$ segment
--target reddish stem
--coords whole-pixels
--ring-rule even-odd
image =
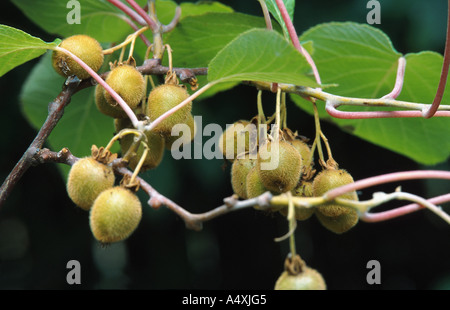
[[[393,90],[388,94],[382,97],[382,99],[396,99],[399,95],[402,89],[404,81],[404,77],[406,65],[406,60],[404,57],[400,57],[398,61],[398,66],[397,70],[396,81]]]
[[[144,19],[138,14],[119,0],[106,0],[116,7],[132,18],[134,20],[141,25],[145,25],[146,23]]]
[[[154,33],[159,31],[159,28],[157,24],[134,0],[126,0],[129,5],[144,19],[146,23]]]
[[[450,62],[450,0],[448,0],[447,28],[446,41],[445,47],[443,64],[439,83],[437,91],[435,97],[431,106],[427,111],[424,111],[423,116],[425,118],[430,118],[434,116],[441,102],[444,93],[447,80]]]
[[[112,96],[121,107],[130,119],[130,120],[135,128],[139,121],[134,113],[130,107],[105,81],[91,68],[85,63],[77,56],[71,52],[65,49],[60,47],[56,47],[55,49],[68,55],[74,60],[85,70],[89,73],[91,77],[95,79],[100,85],[104,87],[107,92]]]
[[[325,194],[326,200],[331,200],[336,198],[341,195],[346,193],[377,185],[399,181],[418,179],[445,179],[450,180],[450,171],[429,170],[417,171],[408,171],[392,173],[368,178],[357,181],[331,190]]]
[[[127,17],[123,16],[122,18],[126,23],[130,25],[130,26],[133,30],[138,31],[140,28],[136,25],[129,19]],[[139,35],[139,36],[147,47],[149,47],[151,44],[147,37],[146,37],[142,34]]]
[[[398,217],[420,210],[425,209],[425,207],[415,203],[407,205],[391,210],[375,213],[369,213],[371,212],[363,213],[360,217],[360,219],[365,222],[379,222],[391,219]],[[447,194],[439,196],[426,200],[435,205],[444,203],[450,201],[450,194]]]
[[[294,46],[306,59],[312,68],[316,81],[320,85],[321,83],[320,76],[316,66],[313,60],[307,51],[301,46],[297,33],[288,13],[283,1],[281,0],[276,0],[276,3],[286,26],[291,40]]]

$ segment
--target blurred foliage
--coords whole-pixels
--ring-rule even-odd
[[[287,233],[287,221],[278,214],[269,215],[253,210],[245,210],[226,215],[205,223],[202,232],[188,231],[179,218],[163,207],[158,210],[144,207],[144,217],[137,231],[125,242],[102,249],[93,238],[89,228],[87,213],[75,207],[66,195],[65,184],[56,165],[41,165],[28,170],[0,211],[0,289],[267,289],[271,289],[282,270],[288,247],[287,242],[276,243],[273,239]],[[449,228],[443,221],[426,210],[400,218],[382,223],[360,223],[344,235],[335,235],[321,227],[315,218],[299,223],[296,233],[297,251],[310,266],[319,270],[326,280],[329,289],[449,289],[450,277],[448,238]],[[159,168],[146,173],[146,177],[160,192],[194,213],[205,212],[221,204],[223,198],[231,194],[229,172],[230,166],[219,160],[174,160],[167,155]],[[444,45],[446,1],[381,0],[381,25],[376,25],[387,34],[401,53],[431,50],[442,53]],[[0,177],[3,181],[36,134],[22,115],[19,94],[22,84],[37,61],[32,61],[13,70],[0,79],[0,88],[3,98],[0,128],[3,140],[0,164]],[[322,127],[333,148],[335,159],[357,179],[384,173],[421,168],[416,163],[338,130],[331,124],[323,123]],[[202,101],[193,108],[194,115],[203,115],[203,123],[215,122],[224,126],[240,119],[248,119],[256,114],[256,89],[246,86],[238,87]],[[364,23],[368,12],[365,1],[298,1],[294,16],[295,24],[299,33],[319,23],[331,21],[352,21]],[[0,6],[0,22],[23,30],[48,42],[56,39],[34,25],[9,1],[1,1]],[[288,107],[288,125],[304,136],[312,137],[315,131],[312,118],[290,103]],[[418,182],[404,182],[403,190],[427,197],[448,191],[448,185],[442,181]],[[373,259],[380,261],[382,268],[382,285],[371,286],[366,283],[366,262]],[[82,265],[81,286],[66,284],[67,261],[77,259]],[[261,16],[258,1],[220,1],[238,11]],[[370,198],[373,191],[393,191],[397,185],[391,184],[359,193],[362,199]],[[264,108],[270,113],[274,110],[275,94],[265,93],[263,97]],[[392,203],[379,209],[391,208],[400,204]],[[449,169],[448,164],[443,164],[436,168]]]

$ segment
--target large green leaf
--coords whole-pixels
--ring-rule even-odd
[[[221,13],[213,12],[200,15],[182,18],[176,28],[166,36],[165,42],[169,44],[173,51],[173,64],[177,67],[207,67],[210,61],[215,57],[217,53],[231,41],[243,32],[256,28],[265,28],[265,23],[263,17],[257,17],[240,13]],[[220,91],[224,91],[233,87],[237,83],[222,83],[213,87],[199,98],[205,98],[213,95]],[[206,85],[207,81],[206,76],[197,76],[200,86]]]
[[[66,7],[68,1],[60,0],[11,0],[14,4],[20,8],[27,17],[42,28],[49,33],[65,37],[81,33],[89,35],[103,42],[111,42],[122,39],[128,34],[133,31],[129,25],[120,17],[125,15],[119,10],[105,0],[78,0],[81,9],[80,20],[80,24],[69,24],[67,21],[67,16],[72,9]]]
[[[288,37],[288,33],[287,28],[275,0],[264,0],[269,11],[272,15],[282,27],[284,33],[286,37]],[[292,21],[294,20],[295,0],[283,0],[283,2],[285,6],[291,20]]]
[[[173,65],[179,67],[206,67],[221,49],[237,36],[244,32],[254,28],[265,28],[264,18],[238,13],[208,13],[203,15],[191,16],[183,18],[173,32],[169,33],[166,39],[166,43],[170,45],[173,51]]]
[[[208,80],[211,82],[224,82],[248,80],[284,83],[314,87],[318,86],[310,74],[311,69],[303,55],[299,52],[277,32],[264,29],[253,29],[239,36],[218,53],[217,55],[210,63],[208,71]]]
[[[134,30],[124,21],[124,18],[131,19],[106,0],[77,0],[80,4],[80,24],[69,24],[67,21],[67,16],[74,7],[67,8],[68,1],[56,0],[10,0],[23,11],[26,16],[49,33],[65,37],[76,34],[83,33],[91,36],[102,42],[115,42],[123,39]],[[223,4],[216,2],[204,2],[200,3],[183,3],[180,5],[182,10],[182,18],[187,16],[203,14],[207,12],[232,12],[231,8]],[[166,24],[170,22],[174,16],[177,5],[174,1],[166,0],[158,0],[155,5],[158,16],[161,22]],[[142,6],[146,5],[146,0],[140,0],[136,2]]]
[[[12,69],[30,60],[40,56],[48,50],[57,45],[59,40],[55,40],[55,42],[47,43],[36,37],[34,37],[18,29],[4,25],[0,25],[0,77]]]
[[[328,84],[336,83],[340,86],[329,90],[334,94],[350,97],[369,98],[379,98],[391,91],[395,82],[398,59],[401,55],[394,50],[390,41],[386,35],[377,29],[367,25],[351,23],[330,23],[317,26],[307,31],[301,36],[301,40],[312,40],[314,47],[314,53],[313,57],[318,68],[323,83]],[[450,118],[434,118],[430,119],[416,118],[400,118],[349,120],[333,118],[326,113],[324,105],[318,102],[319,112],[322,119],[330,121],[349,133],[410,158],[420,163],[432,165],[446,160],[450,154],[450,140],[444,137],[450,136]],[[401,95],[396,99],[421,103],[431,103],[435,94],[442,65],[442,56],[431,52],[406,55],[407,61],[404,84]],[[295,95],[291,96],[298,106],[312,114],[311,104]],[[340,107],[341,110],[355,110],[366,111],[374,109],[367,107]],[[448,102],[450,98],[447,91],[442,102]]]
[[[97,109],[94,100],[94,87],[91,88],[82,90],[74,95],[70,103],[65,109],[63,116],[49,137],[48,142],[53,150],[57,151],[64,147],[68,147],[75,156],[82,157],[90,154],[91,145],[106,146],[113,134],[114,128],[112,119],[100,113]],[[21,101],[24,115],[35,129],[39,129],[42,125],[47,117],[48,105],[59,93],[65,80],[53,70],[51,63],[51,54],[48,52],[34,68],[30,74],[23,87],[21,95]],[[67,171],[65,164],[60,166]]]

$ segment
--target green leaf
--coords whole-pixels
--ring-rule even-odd
[[[279,9],[277,5],[275,0],[264,0],[269,11],[272,15],[282,27],[284,33],[286,37],[289,37],[288,31]],[[285,5],[287,11],[292,22],[293,22],[294,18],[295,2],[295,0],[282,0]]]
[[[304,57],[288,42],[277,32],[264,29],[253,29],[239,36],[218,53],[216,57],[211,61],[208,71],[208,80],[211,82],[224,82],[250,80],[293,84],[314,87],[319,86],[309,74],[311,69]]]
[[[338,87],[332,88],[331,92],[337,95],[361,98],[380,98],[391,91],[395,83],[398,59],[401,55],[393,47],[388,37],[377,29],[367,25],[351,23],[330,23],[317,26],[304,33],[301,37],[301,41],[312,40],[314,47],[314,53],[313,58],[318,68],[323,83],[328,84],[337,83]],[[450,140],[441,138],[450,136],[450,120],[446,118],[398,118],[349,120],[333,118],[325,112],[324,105],[318,102],[319,113],[322,119],[332,122],[345,131],[377,145],[403,155],[419,163],[432,165],[446,160],[450,154]],[[404,84],[401,94],[397,99],[407,101],[421,103],[431,103],[435,94],[442,65],[442,56],[431,52],[406,55],[407,61]],[[297,95],[290,96],[298,106],[312,114],[311,104]],[[368,107],[343,107],[339,110],[346,110],[369,111],[375,109]],[[449,92],[445,93],[443,102],[449,102]]]
[[[133,32],[132,28],[121,18],[126,15],[105,0],[77,0],[80,4],[80,24],[69,24],[67,20],[67,15],[75,8],[66,8],[68,1],[60,0],[11,0],[27,17],[42,28],[49,33],[65,37],[82,33],[93,37],[102,42],[109,42],[121,40],[128,34]]]
[[[113,120],[98,111],[94,101],[94,87],[90,87],[75,94],[66,108],[63,116],[49,137],[47,142],[53,150],[57,151],[67,146],[73,154],[78,157],[88,156],[92,145],[105,146],[112,137],[114,130]],[[47,53],[33,69],[26,81],[21,92],[21,100],[23,113],[31,125],[38,130],[44,122],[47,116],[48,104],[55,99],[60,92],[65,80],[53,70],[51,63],[51,54]],[[69,166],[60,165],[64,172],[67,172]]]
[[[173,65],[179,67],[206,67],[221,49],[237,36],[244,32],[254,28],[265,28],[264,18],[238,13],[207,13],[202,15],[184,17],[174,30],[166,36],[166,41],[171,47],[173,51]]]
[[[220,12],[224,13],[233,12],[233,9],[230,7],[215,1],[203,1],[195,3],[184,2],[178,5],[181,7],[181,19],[190,16],[199,15],[211,12]],[[170,23],[174,16],[176,8],[178,4],[173,1],[169,0],[157,0],[155,4],[157,16],[161,23],[166,24]]]
[[[210,61],[215,57],[217,53],[231,41],[243,32],[256,28],[265,28],[265,23],[263,17],[257,17],[240,13],[206,13],[201,15],[189,16],[182,18],[176,28],[165,37],[165,42],[169,44],[173,51],[173,65],[177,67],[207,67]],[[221,83],[221,85],[217,85],[210,89],[199,98],[205,98],[211,96],[220,91],[224,91],[231,88],[238,83]],[[207,78],[199,75],[198,80],[201,87],[207,83]],[[167,64],[167,57],[164,62]]]
[[[231,13],[234,11],[231,7],[218,2],[212,1],[203,1],[201,2],[193,3],[185,2],[180,4],[182,11],[182,18],[187,16],[198,15],[215,12],[216,13]]]
[[[18,29],[4,25],[0,25],[0,77],[12,69],[30,60],[40,56],[45,53],[49,49],[51,49],[59,43],[59,40],[55,40],[55,42],[47,43],[40,39]]]

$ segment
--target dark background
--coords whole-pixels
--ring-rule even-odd
[[[137,231],[126,241],[103,248],[93,239],[88,222],[88,215],[75,207],[66,195],[65,182],[54,163],[30,168],[0,210],[0,289],[272,289],[283,268],[283,262],[289,251],[288,241],[274,242],[274,238],[284,235],[288,229],[286,220],[277,214],[271,216],[249,209],[229,214],[205,223],[202,232],[189,231],[177,216],[164,208],[155,211],[148,207],[144,208],[144,217]],[[377,290],[450,289],[450,272],[449,227],[441,219],[427,211],[420,212],[381,223],[360,223],[344,235],[336,235],[323,228],[315,218],[300,222],[295,233],[297,250],[308,264],[322,273],[330,290],[343,289]],[[176,161],[166,155],[161,166],[148,174],[156,188],[193,213],[205,212],[221,204],[223,198],[231,194],[229,166],[223,170],[221,160],[188,160]],[[446,1],[381,1],[381,25],[375,25],[388,34],[397,50],[404,53],[425,50],[443,52],[446,20]],[[36,61],[31,61],[8,73],[0,79],[1,102],[0,127],[2,141],[0,167],[0,179],[4,180],[36,134],[22,115],[19,97],[21,86]],[[422,167],[406,158],[344,133],[332,125],[323,122],[322,128],[330,141],[337,161],[357,179],[390,172],[424,168],[449,169],[448,164],[431,167]],[[240,102],[255,102],[256,90],[246,86],[240,86],[193,106],[194,113],[203,115],[203,123],[214,122],[224,125],[256,115],[255,105]],[[331,21],[352,21],[366,23],[366,1],[298,1],[294,23],[299,34],[313,25]],[[0,23],[18,28],[48,41],[55,39],[34,25],[9,1],[0,1]],[[290,103],[288,124],[310,138],[314,133],[313,119]],[[427,197],[448,192],[448,182],[415,182],[405,182],[405,190]],[[261,16],[257,1],[221,1],[242,12]],[[81,285],[67,285],[68,260],[78,260],[81,265]],[[381,265],[381,285],[367,285],[368,260],[378,260]],[[396,184],[360,193],[367,198],[377,190],[393,191]],[[392,203],[378,209],[391,208],[402,204]],[[265,94],[265,102],[273,100],[272,94]]]

